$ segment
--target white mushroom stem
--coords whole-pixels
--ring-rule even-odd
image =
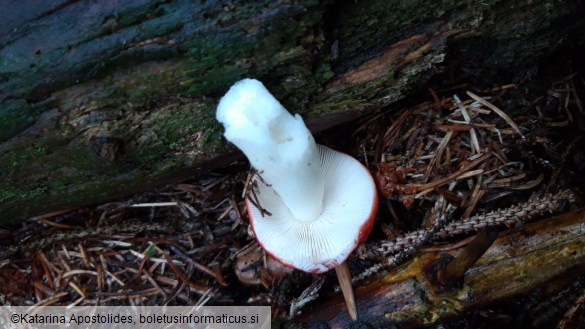
[[[354,296],[353,291],[351,280],[351,274],[347,262],[344,262],[339,265],[335,267],[336,272],[340,287],[342,291],[348,312],[352,320],[357,320],[357,309]]]
[[[258,170],[262,180],[255,179],[257,186],[256,200],[259,204],[246,200],[250,222],[258,241],[267,252],[285,265],[313,273],[322,273],[335,268],[351,319],[357,320],[357,311],[351,283],[351,277],[346,260],[350,254],[370,233],[378,206],[378,201],[375,184],[368,170],[352,157],[317,144],[299,115],[292,116],[268,91],[258,80],[246,79],[236,83],[221,100],[215,117],[225,126],[224,136],[244,152],[254,168]],[[259,207],[265,208],[269,213],[262,212]]]
[[[261,176],[280,196],[295,219],[299,221],[308,222],[316,220],[323,212],[324,179],[316,143],[310,132],[299,115],[292,116],[269,92],[258,80],[245,79],[235,84],[221,100],[217,112],[217,118],[225,127],[225,137],[242,150]]]

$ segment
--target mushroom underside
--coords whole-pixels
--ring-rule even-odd
[[[278,194],[260,178],[254,179],[258,188],[255,192],[259,206],[271,214],[262,213],[252,202],[246,201],[251,224],[257,239],[266,251],[285,265],[308,272],[317,273],[326,272],[345,261],[354,248],[365,239],[371,230],[377,206],[376,187],[369,170],[352,157],[318,144],[325,185],[322,214],[313,220],[296,220]]]

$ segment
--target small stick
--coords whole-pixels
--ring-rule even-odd
[[[433,215],[436,218],[432,228],[413,232],[411,233],[418,233],[418,236],[407,244],[403,244],[400,249],[397,250],[394,255],[389,256],[384,262],[375,265],[367,269],[357,276],[353,278],[352,283],[357,283],[362,281],[384,269],[395,267],[404,261],[407,257],[411,256],[431,238],[433,234],[442,228],[448,221],[455,209],[455,207],[450,204],[445,207],[448,209],[443,209],[445,206],[445,200],[441,195],[437,200],[433,209]],[[383,245],[382,253],[388,254],[387,248]]]
[[[251,184],[252,188],[251,188],[247,191],[249,192],[247,195],[247,200],[251,203],[259,210],[262,217],[264,217],[264,215],[272,216],[272,214],[261,206],[258,198],[256,192],[258,189],[258,179],[262,183],[266,186],[270,187],[271,185],[267,184],[257,172],[254,175],[258,177],[257,181],[255,177],[252,179]]]
[[[559,210],[563,200],[570,202],[574,202],[574,196],[572,192],[568,191],[562,191],[556,194],[549,194],[542,197],[534,198],[522,203],[520,203],[505,209],[499,209],[488,213],[478,214],[460,221],[452,222],[434,232],[429,236],[430,229],[423,229],[411,232],[397,238],[391,241],[382,242],[376,249],[386,256],[401,252],[410,246],[419,245],[429,240],[439,240],[476,231],[485,227],[506,226],[512,226],[526,222],[538,215]]]
[[[319,295],[318,293],[322,286],[325,281],[325,276],[321,276],[321,277],[317,279],[308,287],[302,292],[300,296],[292,301],[290,306],[289,313],[289,318],[291,319],[294,317],[298,310],[308,303],[316,299]]]
[[[353,292],[351,274],[346,260],[343,263],[335,267],[336,272],[340,287],[342,291],[349,314],[352,320],[357,321],[357,309]]]

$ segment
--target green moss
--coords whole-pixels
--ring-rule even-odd
[[[189,53],[192,59],[192,66],[187,72],[192,78],[189,91],[195,94],[203,95],[225,90],[235,81],[243,78],[245,74],[252,75],[262,75],[265,71],[244,57],[248,54],[252,54],[259,46],[257,43],[246,40],[234,41],[229,47],[225,47],[225,44],[204,39],[192,41]],[[244,58],[238,59],[239,55]]]
[[[11,159],[10,163],[12,167],[17,167],[28,161],[33,160],[45,154],[46,153],[46,149],[45,145],[41,144],[36,144],[19,152],[15,152],[11,154]]]
[[[9,161],[6,161],[7,157],[0,159],[0,181],[4,182],[1,186],[1,200],[14,199],[20,199],[25,200],[39,197],[45,193],[58,191],[78,182],[81,176],[106,175],[117,169],[115,164],[110,165],[96,160],[95,155],[87,148],[79,146],[72,146],[64,148],[58,148],[54,151],[49,148],[47,143],[38,143],[17,151],[13,151],[8,157]],[[53,173],[51,177],[46,176],[47,172]],[[21,186],[31,186],[25,189]],[[11,182],[20,182],[17,185]]]
[[[21,189],[17,188],[10,190],[0,190],[0,203],[10,200],[15,199],[31,199],[38,198],[42,196],[48,192],[49,188],[46,186],[38,186],[29,190],[27,189]]]
[[[216,99],[202,97],[191,98],[180,95],[188,85],[182,84],[185,61],[168,61],[163,64],[151,63],[121,71],[101,81],[79,86],[68,92],[81,95],[74,100],[84,99],[84,110],[80,111],[78,102],[62,103],[60,95],[55,96],[61,103],[55,105],[53,101],[49,104],[71,112],[70,119],[74,124],[57,120],[47,125],[59,125],[60,128],[12,146],[10,152],[0,155],[0,212],[8,218],[34,215],[54,209],[81,205],[131,193],[133,186],[143,188],[149,184],[169,178],[225,149],[221,136],[222,131],[214,118]],[[120,147],[114,157],[102,159],[99,154],[101,145],[92,145],[92,137],[103,137],[120,143]]]
[[[0,190],[0,202],[3,202],[11,199],[15,197],[18,193],[17,191],[11,190]]]
[[[396,82],[394,78],[394,71],[390,68],[388,71],[377,78],[369,82],[354,85],[344,84],[340,85],[335,92],[322,98],[317,100],[317,105],[312,108],[310,112],[310,116],[318,116],[327,113],[332,113],[349,109],[356,110],[362,109],[371,104],[371,100],[383,96],[387,97],[392,94],[391,89],[396,86]]]
[[[215,101],[207,99],[185,104],[176,104],[166,107],[154,112],[146,119],[141,122],[142,126],[138,135],[133,137],[135,148],[131,149],[121,160],[134,162],[142,168],[151,168],[163,165],[167,171],[177,166],[185,167],[200,160],[195,152],[203,150],[210,155],[220,150],[221,144],[221,129],[215,119]]]
[[[168,61],[163,69],[155,63],[145,64],[139,67],[135,67],[130,70],[122,70],[115,74],[104,79],[103,86],[99,88],[95,88],[100,91],[87,96],[88,101],[95,107],[103,110],[112,109],[122,110],[138,108],[150,108],[158,102],[167,98],[171,95],[184,92],[186,87],[181,83],[185,78],[184,71],[186,64],[181,61]]]
[[[214,122],[213,125],[209,125],[208,127],[207,133],[204,137],[203,141],[205,149],[209,150],[212,153],[219,153],[223,150],[225,150],[225,142],[223,139],[223,128],[216,122]]]
[[[229,33],[212,35],[207,35],[203,38],[193,40],[189,47],[189,56],[191,60],[190,77],[190,92],[195,94],[222,95],[236,81],[246,77],[259,79],[266,83],[278,99],[291,111],[302,112],[310,101],[320,90],[321,84],[331,77],[328,65],[326,52],[320,50],[326,49],[325,38],[316,33],[318,25],[322,24],[323,7],[315,3],[293,4],[285,6],[274,4],[258,7],[252,3],[243,5],[251,8],[240,8],[237,13],[229,11],[219,13],[215,20],[219,24],[233,23],[229,27]],[[264,17],[273,23],[269,26],[257,25],[255,17]],[[316,63],[312,53],[321,52],[323,60]],[[302,20],[295,19],[296,15],[304,15]],[[311,82],[301,86],[297,81]]]

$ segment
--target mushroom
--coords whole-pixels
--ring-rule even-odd
[[[312,135],[299,115],[292,116],[270,93],[259,80],[245,79],[234,84],[220,101],[215,118],[225,126],[224,136],[244,153],[258,173],[254,178],[255,191],[253,198],[248,197],[246,201],[250,222],[256,238],[265,251],[280,262],[290,267],[312,273],[322,273],[335,268],[350,316],[355,320],[357,316],[349,269],[346,260],[350,254],[370,234],[378,206],[378,200],[375,183],[368,169],[352,157],[316,143]]]

